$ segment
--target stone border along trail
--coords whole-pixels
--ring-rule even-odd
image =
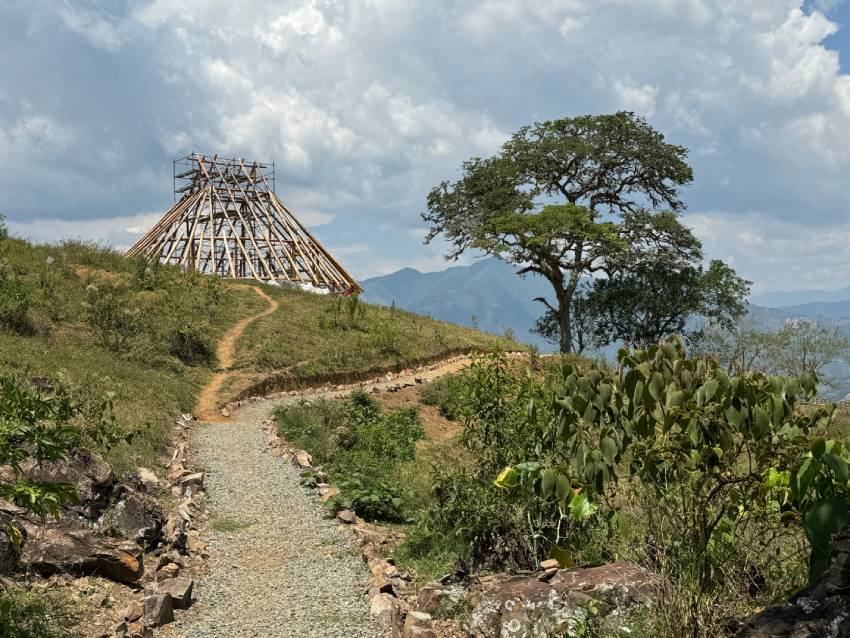
[[[300,471],[270,451],[262,427],[278,406],[298,401],[301,397],[342,396],[360,385],[320,389],[251,402],[235,410],[232,420],[225,420],[216,406],[217,395],[232,363],[236,342],[248,324],[277,310],[277,303],[256,287],[255,291],[269,302],[269,309],[238,322],[225,335],[217,348],[221,369],[201,393],[195,415],[203,422],[195,431],[193,444],[199,465],[206,470],[207,501],[210,529],[203,532],[210,556],[206,572],[199,577],[196,589],[197,603],[176,618],[176,622],[158,631],[158,635],[188,638],[262,637],[267,638],[376,638],[380,635],[369,620],[365,592],[371,582],[364,562],[351,545],[350,531],[326,515],[314,493],[300,486]],[[457,358],[415,373],[426,381],[460,369],[469,358]],[[413,375],[370,385],[383,390],[400,382],[413,383]]]

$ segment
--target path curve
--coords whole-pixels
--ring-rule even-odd
[[[223,422],[228,420],[221,412],[217,405],[218,395],[224,382],[232,373],[230,369],[235,359],[235,350],[237,342],[249,324],[275,312],[279,308],[279,303],[258,287],[251,288],[270,305],[260,313],[242,319],[235,324],[224,334],[217,347],[216,352],[219,364],[219,369],[200,393],[194,413],[197,419],[206,422]]]

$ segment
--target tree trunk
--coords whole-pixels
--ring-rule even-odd
[[[572,352],[572,337],[571,314],[571,300],[562,294],[558,294],[558,311],[560,335],[560,352],[566,354]]]

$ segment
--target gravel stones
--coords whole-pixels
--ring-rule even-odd
[[[269,402],[249,404],[236,415],[237,422],[200,425],[194,433],[200,464],[206,469],[207,501],[211,520],[239,521],[238,529],[208,532],[209,572],[195,584],[196,603],[172,625],[187,638],[249,637],[374,638],[379,635],[370,624],[367,603],[362,593],[368,588],[368,573],[338,523],[324,513],[314,494],[300,486],[300,471],[269,450],[261,425],[274,405]]]

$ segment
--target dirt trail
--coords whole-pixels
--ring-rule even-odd
[[[471,362],[469,357],[456,357],[421,369],[348,386],[320,386],[296,393],[287,393],[233,407],[232,419],[224,419],[216,404],[223,383],[231,373],[237,341],[250,323],[275,311],[279,305],[262,291],[254,288],[270,305],[263,312],[240,321],[226,333],[217,349],[221,368],[201,393],[195,415],[204,422],[192,435],[199,464],[206,470],[209,528],[201,531],[210,551],[209,567],[197,584],[198,602],[164,631],[164,638],[244,638],[260,636],[271,638],[379,638],[370,620],[364,592],[369,584],[368,570],[351,546],[350,532],[327,515],[313,492],[300,486],[300,471],[269,450],[263,427],[278,406],[306,399],[342,397],[358,387],[377,392],[408,387],[460,370]]]
[[[236,344],[248,325],[257,320],[273,313],[278,309],[279,305],[277,301],[273,299],[258,287],[253,287],[254,291],[270,305],[258,314],[242,319],[232,326],[223,336],[217,347],[217,356],[219,363],[219,369],[210,381],[201,391],[194,413],[199,420],[209,422],[223,422],[228,420],[221,413],[217,406],[218,394],[226,378],[232,373],[229,369],[233,364]]]

